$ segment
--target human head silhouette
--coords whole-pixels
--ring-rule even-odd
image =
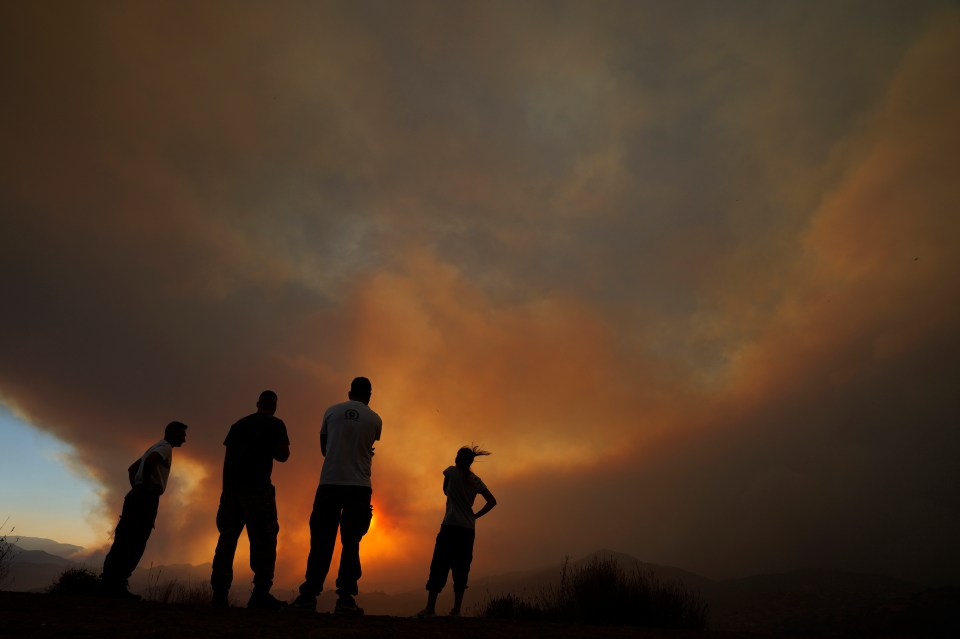
[[[276,393],[270,390],[266,390],[261,393],[257,402],[257,406],[258,412],[269,415],[274,415],[276,411],[278,397]]]
[[[455,465],[463,470],[469,470],[476,457],[481,456],[487,456],[492,453],[481,449],[477,446],[467,447],[465,446],[460,448],[457,452],[455,460]]]
[[[357,377],[352,380],[350,389],[348,396],[350,400],[361,402],[368,405],[372,394],[372,386],[370,380],[365,377]]]
[[[171,422],[165,427],[164,438],[171,446],[176,447],[182,446],[186,439],[186,433],[187,425],[177,421]]]

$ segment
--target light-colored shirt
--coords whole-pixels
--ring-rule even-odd
[[[443,524],[454,525],[474,529],[475,525],[473,506],[476,496],[487,489],[480,477],[470,471],[465,473],[455,466],[450,466],[442,472],[446,480],[446,509]]]
[[[145,487],[158,494],[163,494],[166,487],[172,462],[172,445],[165,440],[160,440],[148,449],[141,458],[140,464],[135,477],[135,485]],[[160,463],[155,465],[152,471],[148,476],[144,476],[145,460],[154,452],[159,453],[162,459]]]
[[[382,421],[379,415],[362,402],[350,400],[330,407],[325,413],[320,432],[321,436],[326,436],[326,451],[319,483],[323,485],[338,485],[371,486],[371,469],[374,443],[381,438]]]

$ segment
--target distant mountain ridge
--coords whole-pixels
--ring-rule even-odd
[[[45,590],[65,569],[82,565],[69,558],[83,550],[83,547],[59,542],[45,538],[10,536],[6,539],[13,549],[8,578],[3,588],[10,590],[25,591]]]
[[[22,547],[18,544],[13,544],[14,560],[18,563],[24,563],[44,565],[50,564],[58,566],[73,562],[58,555],[55,555],[42,550],[29,550]]]
[[[9,540],[15,545],[25,551],[41,551],[64,558],[69,558],[85,549],[80,546],[58,542],[47,538],[25,537],[14,537]]]
[[[4,589],[14,591],[34,592],[46,590],[64,570],[80,566],[80,563],[42,550],[27,550],[17,543],[13,543],[13,553],[10,561],[8,579],[4,585]]]

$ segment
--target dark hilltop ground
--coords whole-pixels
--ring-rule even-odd
[[[890,623],[889,615],[880,614],[855,625],[841,624],[832,628],[794,629],[784,632],[716,631],[646,629],[621,626],[596,626],[535,621],[517,621],[470,617],[423,620],[406,617],[370,615],[362,617],[347,617],[288,609],[276,612],[252,611],[243,608],[215,609],[208,606],[131,601],[0,591],[0,639],[139,637],[153,639],[260,639],[274,637],[306,639],[353,639],[357,638],[426,639],[453,637],[460,639],[508,639],[514,637],[529,639],[741,639],[759,639],[819,637],[957,637],[956,613],[952,613],[953,625],[931,624],[932,619],[901,618],[899,623]]]
[[[294,637],[298,639],[352,639],[356,638],[425,639],[455,637],[459,639],[507,639],[513,637],[553,639],[623,639],[636,637],[654,639],[731,639],[743,637],[763,638],[771,635],[685,630],[648,630],[625,627],[605,627],[525,621],[510,621],[468,617],[455,618],[443,617],[427,620],[387,616],[347,617],[288,609],[275,612],[253,611],[242,608],[216,609],[206,606],[123,601],[85,597],[72,597],[33,593],[0,592],[0,637],[7,639],[45,638],[98,639],[114,637],[139,637],[145,639],[261,639],[273,637]]]

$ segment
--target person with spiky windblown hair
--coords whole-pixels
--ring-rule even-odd
[[[481,479],[470,469],[476,457],[491,455],[488,451],[473,446],[459,448],[455,458],[455,465],[444,470],[443,491],[447,498],[445,514],[436,541],[427,584],[428,598],[426,608],[416,616],[423,618],[435,616],[436,599],[446,584],[448,575],[452,571],[455,599],[450,616],[460,616],[472,560],[475,535],[475,521],[489,512],[498,502]],[[485,504],[479,511],[474,512],[473,507],[477,494],[484,496]]]

